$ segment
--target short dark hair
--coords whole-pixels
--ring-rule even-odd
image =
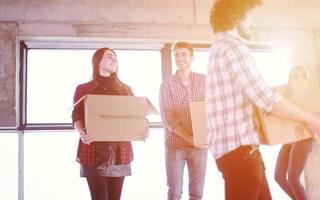
[[[212,6],[210,16],[210,21],[211,27],[215,33],[220,32],[226,31],[234,28],[238,20],[244,19],[245,18],[248,11],[253,8],[257,6],[262,4],[262,0],[216,0],[216,3]]]
[[[188,52],[189,50],[191,57],[193,54],[193,47],[190,43],[186,42],[178,42],[174,44],[174,50],[178,49],[179,48],[184,48],[188,49]]]

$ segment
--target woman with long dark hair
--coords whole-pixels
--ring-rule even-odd
[[[306,200],[307,198],[305,190],[303,186],[300,181],[301,175],[304,169],[312,149],[314,141],[312,138],[288,144],[284,144],[281,148],[279,152],[275,169],[275,179],[281,187],[287,194],[291,199],[298,200]],[[291,69],[289,76],[289,85],[286,92],[289,94],[292,92],[292,87],[291,83],[297,81],[309,78],[307,72],[305,68],[301,66],[296,66]]]
[[[80,176],[86,178],[90,192],[92,200],[119,200],[121,196],[122,188],[125,176],[131,175],[131,166],[130,164],[133,159],[133,154],[131,142],[92,142],[90,139],[90,133],[86,133],[86,128],[84,122],[84,102],[80,100],[80,103],[76,104],[72,113],[72,120],[74,128],[79,133],[80,137],[77,154],[77,160],[80,164]],[[111,48],[99,48],[94,54],[92,59],[93,73],[91,81],[77,86],[74,96],[74,103],[75,103],[84,96],[88,94],[115,95],[133,95],[131,89],[126,85],[120,81],[117,75],[118,65],[116,54]]]

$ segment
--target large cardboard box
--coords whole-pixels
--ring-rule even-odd
[[[282,144],[294,142],[298,141],[312,137],[311,133],[310,133],[302,123],[297,122],[286,119],[269,114],[265,114],[259,109],[257,109],[258,117],[257,122],[258,120],[260,128],[262,143],[271,145],[274,144]],[[307,110],[315,112],[320,112],[320,88],[317,80],[312,79],[305,80],[293,83],[289,86],[287,85],[276,87],[273,89],[281,93],[283,97],[289,100],[299,106]]]
[[[144,140],[144,131],[147,127],[146,114],[158,114],[158,111],[146,97],[124,96],[100,95],[88,95],[84,97],[85,115],[85,123],[86,129],[89,134],[92,141],[135,141]]]
[[[282,144],[289,143],[309,138],[311,137],[311,135],[304,125],[298,122],[293,121],[272,115],[263,113],[260,109],[257,109],[257,114],[254,118],[254,120],[259,127],[261,134],[261,142],[264,144]],[[287,99],[307,110],[315,112],[320,112],[320,89],[319,82],[314,79],[308,79],[308,80],[297,82],[292,85],[293,90],[288,93],[288,85],[276,87],[274,89],[279,92]],[[190,103],[190,108],[192,123],[195,145],[208,145],[207,136],[207,122],[205,109],[205,105],[204,101]]]
[[[196,102],[191,102],[189,105],[191,116],[192,123],[193,135],[194,145],[200,147],[206,147],[208,146],[207,131],[207,120],[205,108],[205,102],[203,101],[198,101]]]

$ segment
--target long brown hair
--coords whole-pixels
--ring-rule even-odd
[[[113,52],[117,59],[117,56],[114,50],[110,48],[106,47],[104,47],[96,50],[92,58],[92,65],[93,71],[92,76],[93,80],[96,80],[99,75],[99,65],[104,55],[105,51],[109,50]],[[118,67],[116,71],[116,72],[110,75],[113,76],[114,76],[115,80],[113,84],[113,87],[117,90],[119,94],[124,95],[132,95],[132,93],[131,89],[118,78],[118,73],[117,75],[118,69]]]
[[[95,79],[96,79],[99,74],[99,65],[104,55],[105,51],[109,50],[113,52],[116,57],[117,57],[117,56],[114,50],[107,47],[102,48],[98,49],[97,49],[94,54],[92,58],[92,63],[93,71],[92,78]]]

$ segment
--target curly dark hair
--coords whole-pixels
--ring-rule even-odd
[[[246,16],[248,11],[253,8],[262,4],[262,0],[216,0],[216,3],[212,6],[210,14],[210,23],[214,33],[226,31],[234,28],[238,20],[244,19]]]

